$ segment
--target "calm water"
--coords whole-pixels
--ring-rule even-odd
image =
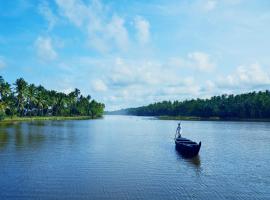
[[[234,199],[270,199],[270,123],[258,122],[215,122],[183,121],[183,135],[196,141],[202,141],[202,146],[199,157],[192,159],[183,159],[175,150],[173,139],[177,121],[167,121],[153,120],[149,118],[122,116],[106,116],[105,119],[85,121],[61,121],[31,122],[0,126],[0,199],[118,199]]]

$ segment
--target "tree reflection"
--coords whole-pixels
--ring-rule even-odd
[[[31,126],[28,125],[30,124],[20,123],[14,123],[12,124],[6,124],[1,126],[0,129],[0,150],[5,150],[8,146],[13,147],[11,146],[16,147],[17,151],[18,150],[22,149],[22,147],[38,147],[46,138],[44,133],[43,133],[41,124],[38,125],[41,127]]]
[[[8,144],[9,136],[6,130],[0,130],[0,150],[6,148],[4,147]]]
[[[46,121],[42,122],[39,121],[35,122],[26,122],[20,123],[6,124],[0,127],[0,149],[2,150],[8,147],[10,148],[15,147],[16,150],[21,150],[27,148],[40,148],[43,143],[47,140],[49,140],[53,143],[56,143],[60,141],[68,143],[69,145],[73,144],[76,140],[76,133],[75,127],[73,122],[57,121],[58,122],[50,121]]]

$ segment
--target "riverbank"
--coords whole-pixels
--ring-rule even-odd
[[[207,118],[191,116],[157,116],[156,118],[160,120],[175,120],[192,121],[242,121],[259,122],[270,122],[270,119],[268,118],[258,119],[260,118],[229,118],[211,117]]]
[[[45,121],[49,120],[53,121],[68,120],[85,120],[94,119],[90,116],[47,116],[43,117],[35,116],[33,117],[7,117],[1,121],[0,120],[0,124],[5,123],[19,122],[28,121]]]

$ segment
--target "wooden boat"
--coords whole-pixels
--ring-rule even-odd
[[[184,138],[180,136],[180,137],[175,138],[175,142],[176,148],[183,156],[188,157],[193,157],[197,155],[198,155],[201,146],[201,142],[199,142],[199,144],[188,139]]]

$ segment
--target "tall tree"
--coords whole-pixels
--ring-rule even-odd
[[[25,104],[27,93],[27,89],[28,83],[22,78],[20,78],[16,80],[15,85],[15,91],[17,95],[17,109],[19,113],[20,116],[23,116],[24,114]]]
[[[35,107],[35,106],[37,102],[37,89],[34,84],[30,84],[27,89],[28,89],[27,96],[27,111],[30,116],[32,116],[32,115],[35,110],[34,111]]]

